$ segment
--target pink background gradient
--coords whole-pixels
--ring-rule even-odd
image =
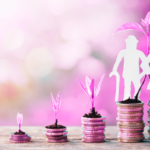
[[[138,45],[138,49],[143,51],[146,55],[146,36],[140,32],[134,31],[126,31],[113,35],[113,32],[122,24],[129,22],[134,22],[141,23],[141,18],[145,18],[148,11],[150,11],[150,0],[142,1],[144,0],[21,0],[0,0],[0,119],[0,125],[17,125],[16,116],[18,112],[23,114],[24,118],[22,125],[40,125],[44,126],[54,123],[54,114],[51,103],[50,95],[51,91],[55,97],[60,90],[62,102],[61,107],[58,112],[58,123],[69,126],[81,125],[81,117],[84,113],[88,113],[91,107],[89,98],[83,91],[76,79],[79,78],[84,83],[85,75],[95,79],[96,87],[103,73],[106,74],[101,87],[101,90],[95,101],[96,107],[100,114],[106,117],[106,125],[116,125],[117,109],[115,101],[116,77],[109,78],[109,75],[112,70],[115,60],[119,51],[125,48],[125,39],[131,34],[136,36],[139,41]],[[148,108],[147,103],[150,99],[150,95],[146,88],[149,81],[148,77],[143,87],[140,98],[145,102],[144,120],[147,125],[148,114],[147,113]],[[123,78],[121,78],[119,101],[123,99],[123,93],[124,85]],[[121,75],[123,62],[122,62],[118,70]],[[132,95],[134,92],[133,85],[132,87]]]

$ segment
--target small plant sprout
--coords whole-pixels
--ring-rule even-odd
[[[17,115],[17,120],[19,127],[19,131],[18,132],[22,131],[21,130],[21,126],[23,119],[23,115],[19,113]]]
[[[98,94],[100,90],[102,82],[104,78],[105,74],[103,74],[98,84],[97,88],[95,88],[95,86],[94,79],[90,80],[89,77],[86,76],[85,79],[85,84],[86,82],[85,86],[81,83],[79,79],[78,80],[79,84],[80,84],[84,91],[89,97],[91,102],[92,107],[92,111],[95,105],[95,98]]]
[[[54,112],[54,116],[56,127],[57,125],[57,118],[56,117],[59,109],[61,105],[61,101],[60,92],[59,92],[56,98],[56,102],[52,94],[51,92],[51,100]]]

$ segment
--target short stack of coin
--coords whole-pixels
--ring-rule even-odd
[[[148,119],[149,127],[148,131],[149,135],[148,138],[150,141],[150,107],[148,110]],[[147,105],[150,106],[150,100]]]
[[[82,124],[82,133],[83,133],[82,137],[82,141],[88,143],[95,143],[104,142],[105,140],[105,133],[104,135],[105,129],[105,117],[97,118],[89,118],[83,117],[81,118]]]
[[[67,138],[67,133],[68,133],[66,129],[67,128],[55,129],[47,129],[46,127],[46,131],[45,129],[44,133],[46,136],[47,142],[54,143],[58,143],[67,142],[68,141]]]
[[[143,108],[144,102],[140,103],[122,104],[118,102],[117,104],[118,108],[118,112],[117,125],[119,129],[118,140],[118,141],[123,142],[141,142],[145,138],[143,133],[145,125],[145,123],[143,121]]]
[[[31,138],[31,136],[27,134],[18,135],[20,134],[16,135],[13,133],[12,132],[9,138],[9,142],[14,143],[25,143],[30,142]]]

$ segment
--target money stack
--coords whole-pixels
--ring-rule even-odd
[[[11,133],[10,137],[9,138],[9,142],[14,143],[25,143],[30,142],[31,138],[31,136],[27,134],[26,133],[22,134]]]
[[[148,138],[150,141],[150,107],[148,110],[148,119],[149,127],[148,131],[149,135]],[[150,100],[147,105],[150,106]]]
[[[67,142],[68,141],[67,138],[67,133],[68,133],[66,129],[67,128],[53,129],[47,129],[46,127],[46,131],[45,129],[44,133],[46,136],[47,142],[54,143],[58,143]]]
[[[105,133],[104,135],[105,129],[105,117],[97,118],[89,118],[83,117],[81,118],[82,126],[82,133],[83,133],[82,137],[82,141],[88,143],[95,143],[104,142],[105,140]]]
[[[144,103],[143,102],[139,103],[123,104],[122,104],[118,102],[117,104],[118,108],[117,107],[118,112],[117,125],[119,129],[118,140],[118,141],[123,142],[138,142],[143,141],[144,137],[145,138],[143,133],[145,125],[145,123],[143,121],[143,107]]]

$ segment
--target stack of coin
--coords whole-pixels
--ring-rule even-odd
[[[47,142],[53,143],[57,143],[66,142],[68,141],[67,138],[67,133],[68,133],[66,129],[67,128],[55,129],[49,129],[45,128],[47,129],[44,131],[45,136],[46,134]]]
[[[143,102],[139,103],[123,104],[122,104],[118,102],[117,104],[118,108],[118,113],[117,124],[119,129],[118,140],[118,141],[123,142],[138,142],[143,141],[144,137],[145,138],[143,133],[145,125],[145,123],[143,121],[143,107],[144,103]]]
[[[148,131],[149,135],[148,138],[150,141],[150,107],[148,110],[148,119],[149,127]],[[150,106],[150,100],[147,105]]]
[[[88,143],[95,143],[104,142],[105,140],[105,133],[104,135],[105,129],[105,117],[97,118],[89,118],[83,117],[81,118],[82,124],[82,130],[83,134],[82,137],[82,141]]]
[[[14,143],[25,143],[30,142],[31,138],[31,136],[27,134],[18,135],[20,134],[16,135],[13,133],[12,132],[9,138],[9,142]]]

